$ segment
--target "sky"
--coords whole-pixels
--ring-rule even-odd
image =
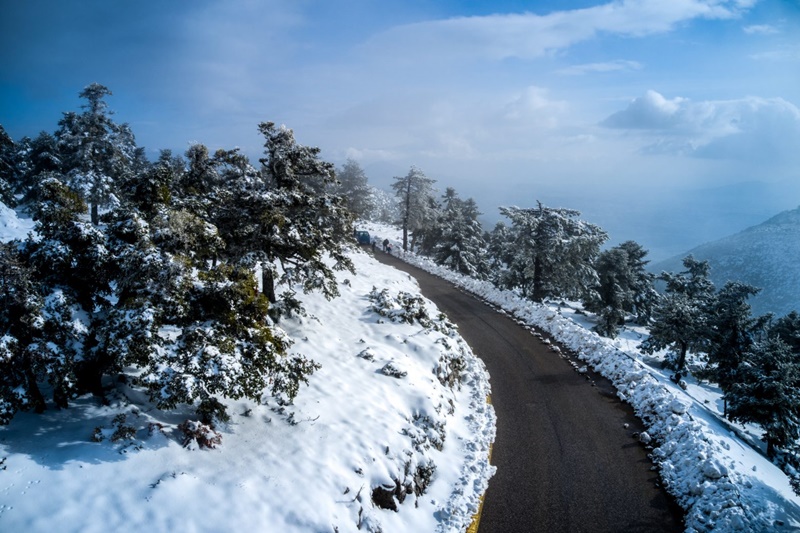
[[[256,124],[269,120],[292,128],[299,143],[321,147],[323,158],[338,165],[352,157],[365,169],[372,185],[384,188],[415,165],[436,181],[441,193],[448,186],[477,201],[489,227],[499,218],[498,205],[532,206],[536,203],[574,208],[609,232],[612,244],[633,238],[651,250],[652,259],[663,258],[758,223],[800,201],[800,0],[551,0],[547,1],[393,0],[245,0],[174,2],[0,0],[0,122],[14,139],[56,129],[61,113],[80,109],[79,91],[93,81],[108,86],[114,94],[106,99],[118,122],[127,122],[152,158],[164,147],[182,154],[191,143],[200,142],[212,149],[239,147],[255,161],[263,151]]]

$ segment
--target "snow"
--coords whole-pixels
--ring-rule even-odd
[[[352,254],[358,275],[338,275],[340,297],[328,302],[321,294],[300,295],[308,316],[283,319],[279,326],[296,342],[291,351],[304,354],[321,365],[290,406],[267,398],[262,404],[228,401],[232,421],[217,429],[222,441],[214,448],[200,448],[196,441],[185,446],[178,426],[193,417],[190,408],[164,412],[152,408],[141,392],[121,385],[106,407],[85,396],[67,410],[48,409],[44,414],[19,413],[9,426],[0,428],[0,531],[234,531],[360,531],[464,531],[494,470],[488,461],[488,449],[495,436],[494,413],[486,398],[490,392],[486,370],[454,330],[433,318],[429,325],[404,321],[403,305],[417,305],[418,285],[407,275],[377,263],[365,253]],[[615,341],[591,333],[592,319],[567,302],[537,305],[514,294],[452,272],[411,254],[403,255],[397,230],[375,224],[364,228],[380,241],[388,236],[399,256],[463,287],[523,323],[547,332],[582,361],[574,365],[580,373],[587,364],[613,381],[621,398],[631,403],[648,428],[638,439],[650,447],[663,483],[686,511],[686,531],[786,531],[800,528],[800,499],[793,493],[786,476],[765,457],[756,427],[731,424],[722,418],[718,389],[688,377],[685,390],[673,384],[660,366],[660,357],[640,353],[636,347],[648,332],[640,328],[626,328]],[[395,511],[376,507],[370,493],[378,485],[393,490],[400,483],[416,483],[406,472],[431,472],[431,483],[421,496],[411,492]],[[25,238],[33,224],[0,204],[0,239]],[[447,384],[459,357],[464,363],[459,387]],[[434,304],[421,298],[428,317],[439,316]]]
[[[321,365],[290,406],[268,397],[259,405],[243,401],[226,401],[232,421],[215,428],[222,441],[212,448],[201,448],[196,441],[185,442],[178,425],[196,417],[190,407],[164,412],[152,408],[141,391],[119,384],[105,407],[88,396],[77,399],[68,410],[57,411],[51,404],[44,414],[19,413],[8,426],[0,427],[0,530],[33,532],[182,531],[263,531],[298,532],[413,531],[462,532],[469,525],[494,471],[487,458],[495,431],[495,413],[487,401],[490,391],[486,368],[451,326],[434,319],[431,325],[397,321],[399,294],[419,295],[419,286],[407,275],[378,263],[366,253],[352,252],[357,274],[339,274],[340,297],[327,301],[321,294],[297,295],[307,309],[306,317],[284,318],[279,325],[295,342],[291,351],[305,355]],[[423,494],[409,493],[395,511],[375,506],[371,491],[381,485],[392,490],[399,484],[414,487],[431,472],[430,483]],[[5,208],[0,216],[3,239],[23,238],[33,225]],[[391,312],[379,314],[382,304],[369,295],[386,288],[384,303]],[[440,314],[429,300],[419,300],[429,318]],[[461,379],[447,381],[458,361]]]
[[[658,466],[662,483],[684,509],[686,531],[787,531],[800,529],[800,499],[793,491],[785,474],[765,457],[763,446],[757,439],[758,429],[751,426],[733,425],[722,418],[720,394],[715,388],[688,378],[686,390],[671,382],[668,372],[660,368],[661,358],[640,353],[636,348],[647,333],[643,328],[629,328],[616,340],[602,337],[591,331],[591,317],[576,312],[579,306],[565,302],[535,304],[510,291],[499,290],[489,283],[462,276],[413,253],[403,253],[398,229],[367,223],[364,227],[380,240],[389,237],[402,259],[452,282],[527,325],[545,331],[614,384],[621,399],[630,403],[648,429],[638,437],[653,446],[652,458]]]

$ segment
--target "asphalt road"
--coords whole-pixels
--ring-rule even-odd
[[[557,532],[682,532],[682,511],[659,485],[658,476],[647,456],[647,451],[632,435],[643,428],[629,406],[618,400],[610,383],[595,373],[580,374],[561,356],[513,321],[445,281],[378,251],[376,258],[409,273],[418,280],[423,294],[430,299],[458,325],[461,334],[486,365],[491,376],[492,400],[497,416],[497,434],[491,459],[498,472],[489,482],[478,533]]]

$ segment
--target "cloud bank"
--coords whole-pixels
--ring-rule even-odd
[[[614,113],[599,124],[606,128],[625,130],[636,130],[647,133],[648,142],[642,149],[643,153],[677,154],[716,159],[743,160],[754,162],[797,161],[800,142],[800,108],[781,98],[768,98],[750,97],[731,100],[694,102],[685,98],[666,98],[658,92],[650,90],[644,95],[633,100],[624,110]]]

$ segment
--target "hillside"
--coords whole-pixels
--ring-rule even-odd
[[[728,280],[737,280],[762,288],[761,292],[750,300],[754,314],[774,313],[778,316],[782,316],[793,310],[800,310],[800,264],[797,260],[800,255],[800,207],[793,210],[785,211],[760,224],[733,235],[697,247],[683,254],[651,265],[651,270],[657,273],[664,271],[677,272],[682,270],[682,259],[689,254],[700,260],[708,260],[711,266],[711,278],[717,287],[722,287]]]

